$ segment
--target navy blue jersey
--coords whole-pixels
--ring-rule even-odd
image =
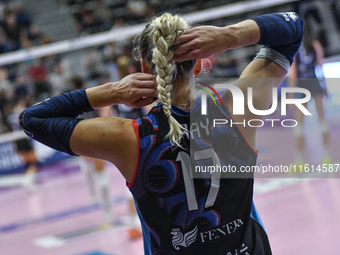
[[[308,53],[304,46],[301,46],[296,56],[297,74],[297,78],[316,78],[315,72],[316,62],[316,54],[314,49],[313,49],[309,52]]]
[[[139,149],[138,164],[134,180],[130,183],[129,187],[135,199],[137,209],[142,222],[145,254],[186,254],[243,255],[266,255],[271,254],[268,239],[253,203],[253,174],[248,178],[228,178],[228,174],[220,173],[195,172],[196,167],[203,167],[217,162],[222,166],[234,166],[237,170],[242,166],[251,166],[256,164],[257,153],[249,145],[236,125],[221,125],[213,127],[213,119],[222,117],[231,121],[231,116],[226,106],[215,106],[213,100],[208,100],[207,115],[202,116],[200,108],[201,100],[197,99],[192,112],[186,112],[174,106],[172,108],[172,114],[179,122],[190,130],[190,134],[184,137],[181,144],[183,148],[174,148],[165,137],[169,131],[168,121],[161,104],[153,108],[148,115],[139,119],[134,123],[139,142]]]
[[[321,85],[315,73],[317,61],[316,63],[316,53],[313,47],[308,53],[307,50],[302,46],[301,46],[296,56],[297,73],[298,83],[298,87],[300,87],[309,90],[312,95],[319,94],[323,94],[324,90]],[[297,97],[302,97],[303,99],[304,95],[302,94],[298,94]]]

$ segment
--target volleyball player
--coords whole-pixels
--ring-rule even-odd
[[[190,93],[195,83],[194,73],[200,73],[200,59],[226,50],[257,43],[265,45],[254,59],[244,70],[235,85],[247,96],[247,89],[252,87],[254,107],[259,110],[268,109],[271,103],[271,86],[279,86],[286,74],[301,43],[303,26],[301,19],[294,13],[281,13],[264,15],[225,27],[202,26],[191,29],[181,17],[166,13],[150,21],[136,41],[141,57],[142,73],[132,74],[115,83],[109,83],[89,89],[76,91],[52,98],[26,110],[20,115],[21,125],[29,135],[41,142],[72,155],[83,155],[105,159],[115,164],[125,178],[136,202],[143,229],[144,245],[145,254],[247,254],[258,255],[271,254],[269,242],[265,231],[252,200],[253,190],[253,178],[236,179],[205,177],[194,179],[190,177],[190,163],[201,163],[200,159],[211,156],[223,165],[231,164],[238,168],[243,165],[254,165],[256,161],[255,138],[256,129],[248,127],[223,125],[216,129],[201,122],[202,131],[200,136],[190,128],[190,118],[195,117],[194,121],[207,120],[201,118],[200,100]],[[82,120],[75,118],[81,113],[105,106],[122,103],[128,106],[140,107],[154,102],[154,97],[158,97],[159,103],[147,116],[136,121],[111,117]],[[223,103],[215,107],[213,102],[209,100],[207,109],[209,121],[218,114],[222,114],[230,120],[232,116],[237,123],[255,117],[247,108],[243,116],[233,114],[233,100],[229,91],[222,95]],[[225,151],[212,148],[216,140],[225,140]],[[192,151],[192,143],[204,148],[200,151]],[[187,137],[185,125],[191,131]],[[179,45],[175,48],[176,58],[173,49],[179,41]]]
[[[319,80],[316,75],[316,67],[322,68],[324,56],[323,48],[321,44],[318,40],[313,39],[310,29],[307,23],[305,23],[303,40],[300,48],[295,58],[295,61],[291,68],[289,75],[290,79],[289,80],[290,86],[296,86],[304,88],[310,91],[311,94],[314,99],[318,115],[318,120],[322,135],[323,147],[323,164],[330,164],[331,162],[329,147],[329,134],[327,122],[324,114],[323,99],[325,94],[327,93],[326,88],[322,87]],[[295,108],[295,118],[300,124],[294,128],[294,133],[296,140],[297,151],[295,155],[294,164],[299,165],[304,165],[306,162],[304,157],[305,143],[303,128],[304,118],[304,114]],[[305,103],[303,107],[307,108],[307,103]]]
[[[28,193],[35,193],[38,189],[36,183],[36,177],[38,169],[38,161],[32,145],[28,138],[22,138],[15,141],[16,147],[18,152],[23,159],[25,166],[25,172],[24,176],[22,180],[22,185]],[[16,103],[11,112],[7,117],[7,121],[10,125],[11,131],[15,131],[20,130],[20,126],[17,120],[19,115],[27,106],[27,99],[23,97],[19,97],[18,101]]]

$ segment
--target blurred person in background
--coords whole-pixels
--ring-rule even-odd
[[[18,21],[15,13],[11,11],[8,11],[6,15],[5,20],[2,24],[2,27],[9,41],[11,46],[11,50],[16,50],[20,48],[20,37],[23,27]]]
[[[101,0],[94,0],[93,3],[94,10],[93,11],[94,18],[100,22],[102,25],[103,23],[103,30],[108,30],[112,26],[111,17],[111,13],[109,8],[103,6]]]
[[[288,85],[293,87],[297,86],[308,90],[314,99],[317,111],[319,124],[322,136],[322,164],[330,164],[331,160],[329,146],[329,131],[327,122],[325,118],[323,100],[325,95],[327,95],[327,91],[326,87],[322,87],[320,81],[316,75],[316,69],[318,66],[321,72],[324,59],[324,53],[323,48],[320,42],[312,37],[311,29],[307,22],[304,22],[304,32],[302,44],[298,52],[295,57],[295,61],[291,67],[289,74]],[[304,114],[298,109],[294,107],[294,112],[295,118],[298,122],[298,124],[293,130],[296,141],[296,151],[294,161],[294,165],[302,165],[306,164],[305,155],[305,147],[306,143],[303,129],[304,121]],[[295,96],[299,98],[303,95],[299,93]],[[304,106],[307,110],[307,103],[303,103]]]
[[[127,39],[120,40],[115,42],[114,47],[114,52],[117,57],[125,54],[126,56],[126,47],[130,47],[131,43],[131,38],[125,38]],[[114,24],[111,28],[111,30],[123,28],[129,25],[124,19],[123,17],[119,17],[114,19]]]
[[[27,30],[27,31],[26,35],[28,39],[32,42],[33,46],[36,46],[41,44],[41,41],[43,37],[43,35],[39,30],[38,26],[35,24],[31,24]]]
[[[117,63],[116,50],[117,49],[116,45],[112,42],[110,42],[104,47],[103,52],[105,60],[105,62],[109,77],[109,79],[111,82],[115,82],[119,80],[118,67]]]
[[[70,57],[66,57],[64,56],[57,62],[60,64],[63,75],[65,80],[70,81],[71,81],[74,75],[73,72],[73,65]]]
[[[34,150],[33,146],[32,148],[31,140],[27,137],[15,141],[16,147],[18,152],[21,156],[24,161],[25,168],[25,172],[24,176],[22,180],[22,184],[26,191],[30,193],[37,191],[36,180],[36,176],[38,169],[38,162]],[[9,106],[10,111],[7,116],[7,121],[10,126],[10,131],[16,131],[21,129],[18,122],[18,118],[21,112],[28,106],[27,101],[27,97],[22,97],[12,102]]]
[[[7,117],[7,115],[8,111],[6,110],[12,98],[12,85],[10,81],[8,79],[8,73],[6,69],[2,68],[0,68],[0,115],[2,116],[1,120],[3,129],[6,131],[8,130]]]
[[[148,13],[149,9],[148,3],[144,0],[127,0],[126,3],[126,7],[128,11],[128,18],[130,25],[137,24],[143,21]]]
[[[63,93],[69,90],[69,84],[67,80],[63,74],[63,72],[61,64],[58,61],[54,66],[54,72],[50,73],[48,76],[49,83],[51,84],[52,90],[52,95],[55,96]]]
[[[17,14],[17,19],[19,23],[26,27],[29,27],[31,24],[31,20],[29,16],[22,3],[22,2],[15,8],[16,16]]]
[[[76,28],[80,31],[77,32],[81,35],[84,35],[91,34],[99,32],[104,31],[105,25],[102,20],[97,20],[93,13],[89,12],[86,11],[81,17],[81,22],[79,23],[78,24]]]
[[[21,38],[21,43],[20,41],[21,49],[25,49],[29,48],[33,46],[32,42],[26,37],[28,36],[22,35]]]
[[[34,59],[32,64],[29,69],[30,76],[32,81],[34,84],[35,91],[34,98],[36,101],[40,101],[44,100],[49,97],[50,97],[51,93],[50,85],[49,84],[47,80],[47,74],[48,76],[47,70],[43,64],[42,59]]]
[[[82,58],[81,62],[85,71],[86,75],[86,80],[88,84],[89,87],[95,86],[101,83],[102,81],[102,77],[106,71],[105,65],[103,63],[103,58],[100,52],[96,49],[92,48],[93,49],[88,49]]]
[[[100,201],[103,209],[104,217],[105,222],[110,223],[113,219],[113,215],[111,211],[110,195],[109,184],[109,177],[105,170],[105,161],[101,159],[89,157],[79,157],[80,169],[84,172],[89,189],[92,203],[97,203]],[[107,108],[103,108],[99,110],[89,113],[84,113],[81,117],[85,119],[89,119],[97,117],[103,117],[108,116]],[[76,90],[81,89],[87,87],[83,79],[79,77],[74,77],[71,81],[71,90]],[[100,195],[100,199],[98,199],[96,189],[98,187]]]
[[[82,24],[84,18],[87,14],[88,11],[81,5],[82,6],[79,6],[78,10],[73,14],[74,18],[74,28],[78,35],[81,35],[83,29]]]
[[[25,99],[27,103],[27,105],[31,104],[31,97],[28,90],[28,84],[23,73],[19,72],[16,77],[14,94],[14,98],[19,99]]]
[[[13,51],[17,49],[17,44],[13,42],[13,41],[8,38],[4,32],[0,30],[0,54],[3,53],[5,53]]]
[[[128,24],[124,21],[123,17],[118,17],[114,19],[114,23],[112,27],[110,28],[113,29],[122,28],[127,26]]]

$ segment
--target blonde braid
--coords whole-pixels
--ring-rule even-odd
[[[178,38],[188,27],[187,23],[181,18],[176,15],[174,16],[168,13],[166,13],[161,16],[153,20],[151,24],[154,28],[153,37],[153,42],[155,46],[153,50],[152,61],[155,65],[155,71],[157,75],[156,80],[158,84],[157,90],[159,91],[158,98],[163,105],[164,112],[168,119],[170,130],[166,137],[168,137],[172,145],[180,146],[180,142],[186,129],[180,125],[177,121],[171,114],[171,95],[173,76],[176,71],[175,68],[175,64],[173,60],[173,51],[171,47],[176,43]]]

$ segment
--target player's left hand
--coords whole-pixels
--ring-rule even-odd
[[[119,103],[125,104],[126,106],[139,108],[152,103],[157,99],[158,95],[156,78],[154,75],[143,73],[135,73],[127,76],[115,84],[114,88],[115,94]]]

